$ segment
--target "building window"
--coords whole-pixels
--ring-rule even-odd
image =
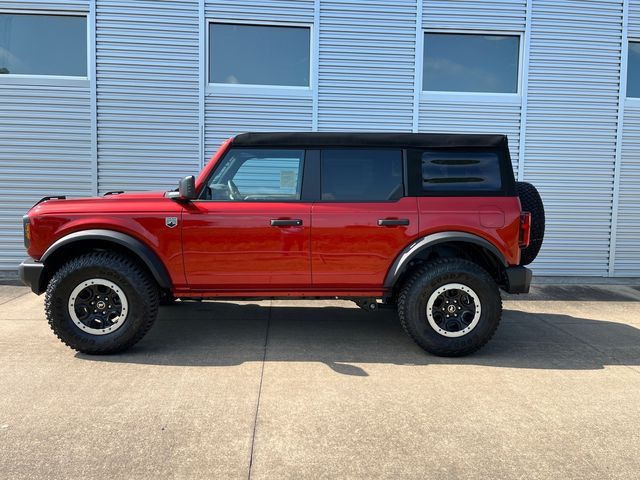
[[[311,35],[309,27],[215,23],[209,23],[209,82],[216,84],[233,84],[271,86],[310,87],[310,43]]]
[[[520,39],[519,35],[437,33],[425,32],[424,37],[423,62],[423,91],[503,93],[518,93],[519,57],[519,47]]]
[[[28,14],[0,13],[0,74],[35,75],[87,77],[87,16],[75,15]]]
[[[627,97],[633,97],[640,98],[640,41],[629,41],[628,55],[627,78]]]

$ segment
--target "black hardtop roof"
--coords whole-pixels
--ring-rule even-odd
[[[443,134],[421,133],[355,133],[313,132],[274,132],[272,133],[245,133],[237,135],[233,140],[233,145],[243,147],[299,147],[308,148],[331,147],[385,147],[416,148],[424,147],[435,148],[476,147],[499,147],[503,148],[507,146],[507,135],[473,134]]]

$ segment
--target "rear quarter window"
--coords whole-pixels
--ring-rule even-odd
[[[500,192],[502,188],[501,173],[501,165],[497,153],[490,151],[426,151],[422,152],[420,160],[421,190],[426,194],[465,192],[470,195],[476,193]]]

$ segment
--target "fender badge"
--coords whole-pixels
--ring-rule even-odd
[[[169,228],[173,228],[177,226],[178,222],[177,217],[166,217],[165,220],[165,225]]]

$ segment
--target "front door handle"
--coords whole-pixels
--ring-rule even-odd
[[[277,227],[294,226],[301,226],[304,222],[300,219],[271,219],[270,221],[270,225],[273,226]]]
[[[410,223],[409,219],[379,219],[378,222],[378,226],[408,226]]]

